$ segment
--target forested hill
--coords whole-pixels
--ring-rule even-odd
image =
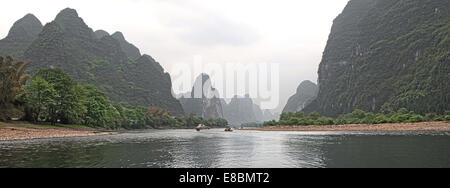
[[[54,20],[42,27],[38,19],[30,14],[15,23],[8,37],[0,41],[0,55],[6,56],[11,55],[15,59],[31,60],[28,71],[33,74],[41,68],[55,67],[61,69],[79,82],[93,84],[105,92],[112,101],[121,103],[125,105],[142,106],[155,106],[165,108],[176,114],[184,114],[180,103],[172,95],[172,87],[170,75],[164,71],[160,64],[148,55],[141,55],[140,50],[127,41],[122,33],[118,32],[111,35],[104,31],[95,32],[80,18],[75,10],[67,8],[61,11]]]
[[[37,37],[42,30],[43,26],[39,20],[35,16],[31,14],[27,14],[27,15],[15,22],[9,31],[8,35],[4,39],[0,40],[0,56],[4,57],[8,56],[13,56],[22,59],[23,57],[23,52]]]
[[[403,107],[418,113],[426,113],[435,112],[441,114],[450,109],[450,1],[446,0],[351,0],[340,15],[335,19],[319,69],[319,93],[317,99],[305,109],[306,113],[316,111],[325,116],[335,116],[351,112],[356,109],[379,112],[398,109]]]

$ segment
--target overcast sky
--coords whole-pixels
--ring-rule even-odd
[[[36,15],[43,24],[53,20],[58,12],[67,7],[74,8],[89,26],[95,30],[102,29],[112,33],[116,31],[123,32],[127,40],[137,46],[141,51],[154,57],[169,73],[175,63],[192,63],[195,55],[202,56],[204,63],[280,63],[280,72],[281,106],[283,106],[289,97],[294,94],[301,81],[306,80],[317,82],[317,71],[333,20],[343,9],[349,0],[176,0],[29,0],[8,1],[7,6],[2,9],[2,15],[0,19],[0,34],[1,38],[5,37],[13,23],[28,13]]]

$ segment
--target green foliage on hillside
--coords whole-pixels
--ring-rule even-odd
[[[273,121],[265,122],[264,126],[292,125],[302,126],[315,125],[333,125],[356,124],[372,124],[395,123],[412,123],[430,121],[449,121],[450,112],[446,112],[446,115],[438,115],[431,113],[424,116],[415,113],[404,108],[402,108],[395,112],[381,113],[376,114],[371,112],[366,112],[362,110],[357,109],[351,113],[342,115],[337,118],[332,118],[318,115],[320,114],[316,112],[308,114],[304,112],[291,113],[283,113],[281,116],[280,121]]]
[[[31,14],[27,14],[27,15],[15,22],[11,28],[6,38],[0,41],[0,56],[10,56],[16,58],[23,58],[24,51],[33,41],[42,30],[43,27],[41,23],[35,16]]]
[[[373,112],[394,111],[404,108],[420,114],[433,113],[443,114],[450,109],[450,56],[450,1],[432,0],[404,0],[400,1],[382,0],[352,0],[334,22],[332,30],[322,60],[319,71],[320,90],[317,99],[304,110],[308,112],[317,111],[325,115],[334,117],[360,109]]]
[[[141,56],[137,48],[127,42],[123,36],[105,36],[101,38],[97,38],[91,28],[89,28],[73,9],[65,9],[56,16],[55,20],[42,27],[36,17],[27,16],[17,22],[27,24],[15,24],[6,38],[0,41],[0,54],[9,55],[33,61],[26,73],[35,74],[40,68],[58,68],[67,73],[77,82],[94,85],[106,94],[110,100],[128,106],[157,106],[168,110],[175,114],[184,114],[181,104],[172,96],[172,85],[170,76],[166,73],[159,63],[147,55]],[[132,58],[125,52],[130,52],[131,47],[133,52]]]
[[[220,119],[215,120],[211,119],[207,120],[191,116],[187,117],[183,116],[173,116],[170,111],[157,107],[126,107],[116,103],[113,104],[104,93],[92,85],[81,85],[77,83],[66,73],[59,69],[53,69],[49,68],[39,70],[30,82],[25,86],[26,94],[20,96],[25,106],[26,119],[35,123],[43,123],[48,122],[53,125],[60,124],[76,124],[94,127],[99,127],[109,129],[118,129],[122,128],[127,129],[160,128],[183,128],[194,127],[201,123],[212,127],[224,127],[229,124],[226,120]]]

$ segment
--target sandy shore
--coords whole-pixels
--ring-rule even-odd
[[[250,128],[244,130],[268,131],[435,131],[450,132],[450,122],[422,122],[420,123],[395,123],[374,125],[364,124],[339,125],[327,126],[276,126],[272,127]]]
[[[114,132],[106,132],[95,130],[70,129],[68,128],[32,128],[26,127],[10,126],[10,127],[3,125],[3,127],[0,127],[0,141],[21,140],[37,139],[52,138],[78,137],[95,136],[108,135],[119,134]]]

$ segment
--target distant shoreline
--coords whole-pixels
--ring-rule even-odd
[[[316,126],[275,126],[269,127],[251,128],[247,128],[243,130],[264,131],[324,131],[383,131],[429,131],[450,132],[450,122],[444,122],[431,122],[409,123],[391,123],[374,125],[366,124],[358,124],[338,125]]]
[[[107,131],[98,129],[90,128],[65,126],[63,127],[43,125],[37,125],[25,123],[8,123],[0,122],[0,141],[30,140],[37,139],[63,138],[74,137],[81,137],[96,136],[111,135],[120,134],[117,132]]]

